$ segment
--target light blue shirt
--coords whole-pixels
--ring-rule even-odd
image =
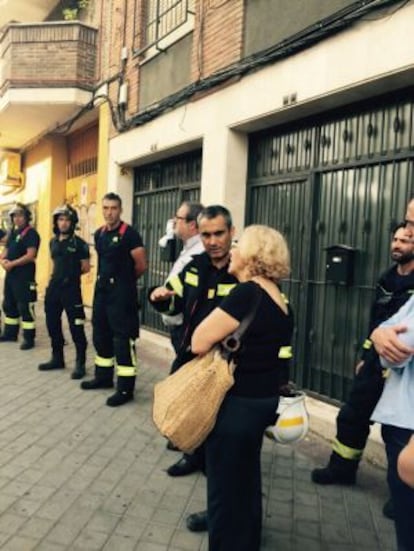
[[[167,279],[168,280],[171,276],[179,274],[184,268],[193,258],[193,256],[203,253],[205,249],[201,239],[200,234],[196,234],[185,242],[183,248],[171,269]],[[172,316],[165,314],[161,314],[162,319],[164,324],[168,326],[180,326],[183,322],[183,314],[180,313]]]
[[[402,428],[414,430],[414,357],[410,356],[402,365],[396,366],[392,366],[381,359],[381,363],[385,366],[390,368],[390,373],[386,381],[382,395],[372,415],[371,419],[377,422]],[[409,346],[414,348],[414,296],[412,296],[399,310],[396,314],[381,324],[380,327],[387,327],[399,324],[407,325],[407,333],[401,333],[401,340]]]

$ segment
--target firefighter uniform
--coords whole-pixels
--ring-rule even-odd
[[[109,388],[113,386],[114,367],[116,363],[117,385],[117,392],[106,401],[109,406],[120,405],[133,398],[137,368],[135,349],[135,341],[139,333],[137,285],[133,259],[130,254],[133,249],[143,247],[142,237],[130,226],[122,221],[118,228],[111,230],[104,227],[96,231],[94,237],[98,260],[98,272],[94,295],[92,321],[94,346],[96,350],[95,365],[95,378],[89,381],[84,381],[81,385],[82,389]]]
[[[178,347],[177,354],[171,368],[171,372],[175,371],[182,365],[194,357],[190,349],[191,336],[198,325],[214,308],[218,306],[223,298],[228,295],[230,291],[236,284],[237,280],[233,275],[229,274],[227,265],[219,269],[213,266],[207,252],[194,256],[193,260],[178,274],[169,277],[165,286],[177,294],[169,301],[157,302],[150,301],[156,310],[165,314],[172,315],[183,314],[183,329],[181,342]]]
[[[35,317],[34,306],[37,299],[35,276],[36,265],[35,261],[16,267],[6,273],[4,288],[3,310],[4,314],[4,331],[0,341],[17,341],[20,323],[23,331],[23,341],[20,348],[24,350],[33,348],[35,337]],[[25,255],[30,247],[38,250],[40,243],[40,237],[36,230],[29,224],[31,216],[27,208],[22,205],[19,209],[25,212],[26,224],[23,228],[13,228],[6,242],[7,253],[5,258],[9,260],[15,260]],[[10,213],[13,222],[14,210]]]
[[[312,473],[312,480],[317,483],[322,484],[338,483],[355,484],[356,474],[369,434],[371,424],[370,419],[373,411],[382,393],[384,385],[386,373],[381,367],[378,355],[372,345],[370,340],[366,339],[363,345],[361,358],[364,362],[360,370],[354,379],[349,397],[340,410],[337,417],[337,433],[333,443],[331,456],[327,467],[320,469],[315,469]],[[381,323],[393,315],[414,293],[414,272],[407,275],[400,275],[397,271],[397,264],[381,276],[376,286],[376,296],[372,306],[368,336]]]
[[[85,373],[85,366],[87,342],[84,329],[85,317],[81,289],[81,265],[83,260],[88,260],[90,256],[88,244],[82,239],[73,233],[75,229],[78,219],[76,211],[70,207],[65,206],[56,210],[54,214],[54,230],[57,236],[52,238],[49,245],[51,257],[53,261],[53,270],[50,281],[45,293],[45,305],[46,323],[52,346],[52,359],[48,362],[39,365],[40,370],[60,369],[65,367],[63,350],[64,342],[61,318],[64,310],[66,313],[72,338],[76,349],[76,366],[71,378],[81,378]],[[57,219],[60,215],[67,216],[71,221],[71,230],[69,236],[63,239],[59,239],[59,231],[57,227]]]

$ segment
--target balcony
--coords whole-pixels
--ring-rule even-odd
[[[22,24],[12,23],[3,27],[0,37],[0,147],[12,149],[21,149],[32,141],[66,121],[90,101],[96,81],[97,49],[97,30],[78,22],[55,22]]]

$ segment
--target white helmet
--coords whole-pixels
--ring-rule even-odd
[[[309,426],[309,418],[305,403],[305,393],[296,391],[292,396],[281,396],[278,407],[277,412],[278,417],[275,425],[266,428],[265,435],[281,444],[292,444],[304,438],[308,432]]]

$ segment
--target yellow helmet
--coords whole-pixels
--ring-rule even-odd
[[[305,398],[306,396],[304,392],[295,391],[291,396],[281,396],[279,402],[277,413],[278,417],[275,425],[266,428],[265,435],[271,439],[281,444],[292,444],[304,438],[308,432],[309,426],[309,416],[305,404]]]

